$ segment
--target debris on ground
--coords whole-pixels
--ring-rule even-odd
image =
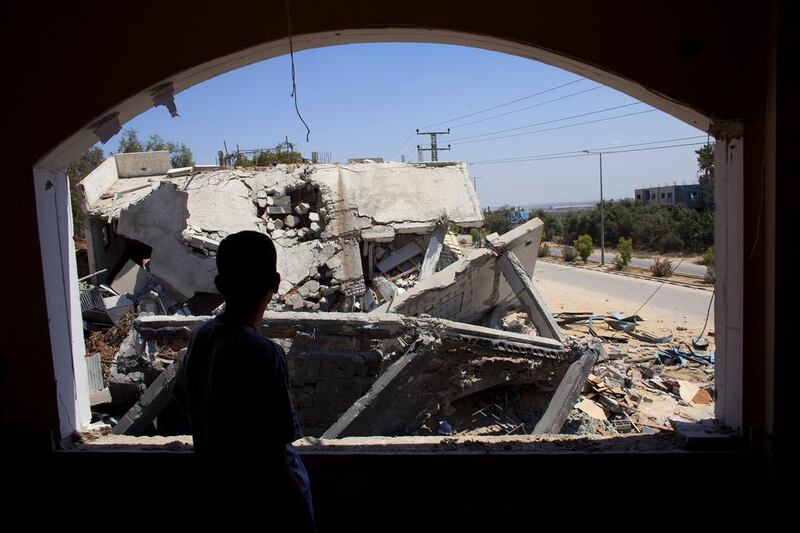
[[[608,360],[597,363],[586,381],[580,401],[576,404],[564,428],[564,433],[581,434],[650,433],[660,431],[671,431],[673,421],[698,421],[714,417],[714,353],[694,350],[690,346],[691,338],[686,328],[677,328],[674,335],[642,334],[641,330],[623,345],[614,341],[629,334],[646,320],[639,316],[625,318],[618,313],[596,314],[589,312],[567,312],[555,316],[568,334],[583,338],[603,338],[608,344]],[[609,334],[605,334],[598,325],[606,323]]]
[[[619,313],[565,312],[553,317],[532,281],[543,223],[536,217],[501,235],[489,234],[479,247],[463,246],[449,225],[480,226],[484,219],[471,181],[462,163],[413,164],[377,163],[277,165],[263,168],[188,167],[171,172],[167,152],[113,155],[116,174],[100,167],[81,182],[90,274],[79,283],[88,357],[100,357],[104,390],[97,390],[92,403],[95,423],[127,435],[176,435],[188,432],[186,420],[170,399],[171,386],[191,331],[220,312],[222,300],[213,283],[218,242],[236,231],[253,230],[268,234],[276,245],[283,282],[264,317],[262,332],[286,348],[291,392],[305,434],[329,438],[376,435],[509,435],[538,433],[611,434],[668,430],[670,421],[700,419],[713,410],[713,343],[686,334],[642,331],[643,318]]]

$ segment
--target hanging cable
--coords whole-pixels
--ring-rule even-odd
[[[710,312],[711,308],[714,298],[716,290],[716,286],[715,288],[712,292],[707,311],[707,313],[703,327],[701,331],[697,336],[698,338],[700,337],[705,333],[708,322],[710,316]]]
[[[293,38],[293,32],[291,19],[290,0],[286,0],[286,10],[287,20],[288,36],[290,51],[291,70],[292,92],[290,96],[293,100],[296,113],[300,120],[307,130],[306,137],[306,142],[308,142],[311,130],[301,114],[298,104],[296,82],[296,71],[294,59]]]

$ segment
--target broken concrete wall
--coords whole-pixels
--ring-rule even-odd
[[[217,292],[213,281],[216,274],[216,265],[205,256],[194,252],[180,240],[188,217],[188,193],[180,190],[174,182],[160,182],[151,193],[126,207],[121,211],[117,228],[119,234],[147,244],[153,248],[150,260],[150,272],[182,296],[189,299],[196,291]]]
[[[112,156],[115,161],[118,177],[122,179],[146,176],[164,175],[172,168],[169,151],[164,150],[160,151],[119,153]]]
[[[492,244],[497,252],[490,248],[471,250],[462,258],[430,276],[394,299],[391,303],[379,307],[375,312],[391,312],[411,316],[425,314],[470,323],[477,323],[496,306],[503,306],[517,298],[504,276],[500,265],[498,252],[508,249],[516,255],[530,277],[534,271],[543,224],[539,218],[535,218],[497,238]]]
[[[291,341],[291,347],[287,352],[290,381],[290,390],[304,434],[319,437],[329,427],[359,398],[365,394],[376,380],[381,369],[382,355],[372,340],[338,335],[312,336],[300,333]]]
[[[116,222],[117,233],[153,248],[149,266],[152,274],[186,299],[196,292],[216,292],[213,282],[216,273],[214,256],[219,243],[226,235],[245,229],[270,234],[278,251],[278,268],[283,278],[276,303],[291,309],[353,310],[366,290],[361,244],[367,233],[376,231],[392,242],[400,233],[426,233],[445,219],[462,225],[480,225],[483,216],[463,164],[432,167],[390,163],[345,165],[279,165],[272,168],[194,171],[175,176],[157,175],[119,179],[85,208],[95,220]],[[419,202],[422,189],[427,200]],[[96,180],[91,173],[84,182]],[[386,195],[393,191],[401,196]]]
[[[464,163],[454,163],[435,167],[398,163],[376,163],[378,164],[319,165],[315,167],[313,178],[323,192],[326,202],[331,202],[335,211],[353,210],[356,217],[369,220],[368,226],[391,226],[397,233],[426,233],[433,230],[439,220],[444,219],[464,227],[479,226],[484,222],[480,206]],[[356,228],[359,224],[347,224]]]
[[[117,181],[118,177],[116,162],[114,157],[110,157],[103,162],[80,182],[78,189],[83,197],[82,205],[87,208],[95,204],[106,191]]]
[[[316,436],[339,419],[342,434],[431,434],[437,419],[454,415],[450,406],[466,398],[503,387],[526,386],[549,398],[572,360],[573,354],[560,343],[552,340],[438,319],[405,317],[395,314],[266,312],[262,324],[262,333],[269,337],[292,340],[287,355],[290,368],[292,394],[303,426],[307,433]],[[147,316],[136,319],[135,328],[145,342],[182,338],[210,317],[181,317]],[[407,335],[414,339],[421,338],[430,349],[420,350],[413,348],[390,366],[387,362],[395,359],[379,349],[378,339],[396,339]],[[534,427],[536,412],[528,417],[529,430]],[[548,406],[544,400],[541,412]]]

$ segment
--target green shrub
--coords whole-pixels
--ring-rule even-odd
[[[612,261],[612,263],[618,271],[619,270],[624,270],[625,266],[627,266],[628,262],[624,260],[623,256],[619,253]]]
[[[483,237],[488,234],[487,230],[482,227],[480,228],[472,228],[470,232],[472,239],[473,245],[480,245]]]
[[[703,256],[703,262],[707,268],[704,278],[705,282],[711,284],[715,283],[715,277],[714,250],[714,246],[710,246],[706,251]]]
[[[548,243],[546,242],[541,242],[539,248],[538,253],[538,257],[546,257],[550,256],[550,247]]]
[[[654,264],[649,268],[655,277],[670,277],[673,273],[672,262],[668,258],[662,257],[654,257]]]
[[[577,259],[578,255],[578,251],[574,247],[570,246],[563,246],[562,249],[562,257],[565,262],[572,263]]]
[[[707,249],[703,255],[703,264],[707,266],[711,266],[713,269],[714,263],[714,247],[713,245]]]
[[[626,267],[630,263],[632,256],[633,249],[632,240],[628,238],[620,237],[617,245],[617,249],[619,254],[616,258],[622,261],[622,267]]]
[[[579,236],[575,243],[575,247],[577,251],[584,263],[586,263],[594,248],[593,243],[592,237],[588,234],[584,234]]]

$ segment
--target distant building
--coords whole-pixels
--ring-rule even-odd
[[[361,163],[384,163],[384,159],[380,157],[372,157],[368,158],[352,158],[348,159],[348,164]]]
[[[689,208],[701,210],[705,208],[705,204],[699,183],[689,185],[668,185],[664,186],[639,189],[635,189],[635,201],[647,205],[662,205],[667,207],[682,204]]]

